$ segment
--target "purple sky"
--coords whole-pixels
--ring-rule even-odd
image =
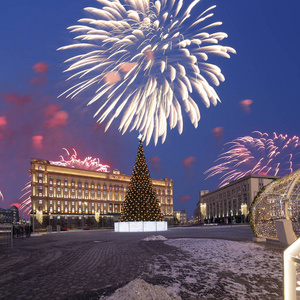
[[[291,136],[300,134],[299,118],[300,98],[299,86],[300,72],[299,43],[300,21],[298,15],[300,8],[300,0],[259,0],[255,1],[227,0],[202,0],[203,11],[211,5],[218,4],[212,21],[222,21],[223,25],[217,29],[226,32],[230,37],[221,43],[235,48],[237,52],[230,60],[223,58],[214,58],[210,61],[220,66],[226,79],[216,90],[223,102],[207,110],[200,99],[195,99],[199,104],[201,118],[198,129],[194,129],[187,116],[184,116],[184,131],[180,137],[176,128],[169,132],[165,143],[154,146],[153,141],[144,148],[152,178],[172,178],[174,182],[174,209],[187,209],[189,218],[195,208],[200,190],[205,189],[214,190],[220,181],[214,177],[205,181],[204,171],[211,167],[222,149],[223,144],[237,137],[247,135],[255,130],[287,134]],[[29,178],[30,158],[35,157],[51,160],[57,160],[60,154],[64,154],[63,147],[70,149],[75,148],[80,158],[87,156],[99,157],[102,163],[111,165],[111,170],[117,169],[126,174],[131,174],[138,147],[137,132],[126,133],[122,136],[117,129],[117,122],[104,134],[102,126],[96,125],[92,116],[95,110],[86,108],[82,96],[72,100],[56,97],[69,87],[62,72],[66,66],[62,62],[71,55],[66,51],[55,51],[60,47],[71,43],[73,37],[66,28],[71,25],[75,25],[78,19],[86,16],[82,9],[87,6],[98,6],[96,0],[77,1],[65,0],[40,1],[36,0],[4,1],[1,5],[1,32],[0,115],[0,188],[5,198],[0,207],[9,207],[10,203],[18,202],[22,189]],[[240,102],[244,100],[252,100],[252,104],[243,107]]]

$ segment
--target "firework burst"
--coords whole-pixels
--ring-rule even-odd
[[[221,182],[218,187],[224,186],[233,181],[251,174],[255,174],[275,176],[285,176],[300,167],[300,141],[298,135],[291,138],[285,135],[273,133],[273,137],[269,137],[268,133],[262,133],[258,131],[254,131],[251,136],[240,137],[226,144],[225,145],[225,152],[221,154],[217,160],[216,159],[217,165],[207,170],[204,174],[208,174],[207,178],[218,175],[221,175]]]
[[[60,166],[82,169],[94,171],[105,172],[109,172],[110,166],[101,164],[99,158],[87,157],[83,160],[77,158],[77,153],[75,149],[73,149],[73,155],[65,148],[62,149],[66,151],[67,157],[66,159],[62,154],[59,161],[50,161],[50,164]],[[23,194],[20,198],[21,203],[20,205],[20,209],[26,215],[30,213],[31,209],[31,182],[29,181],[22,190]]]
[[[166,138],[168,123],[171,130],[177,126],[180,134],[183,130],[182,109],[188,114],[192,123],[196,128],[200,119],[200,114],[198,106],[192,97],[201,97],[206,107],[217,104],[220,99],[211,84],[218,86],[220,81],[225,80],[220,68],[213,64],[207,62],[208,58],[214,55],[230,58],[230,53],[236,53],[233,48],[220,45],[219,42],[226,38],[228,34],[221,32],[209,33],[222,22],[209,23],[209,19],[213,16],[212,10],[216,7],[211,6],[200,14],[195,16],[191,13],[201,0],[193,0],[187,8],[183,0],[98,0],[102,8],[88,7],[84,9],[90,14],[90,18],[79,19],[80,25],[68,27],[70,31],[78,34],[75,38],[78,42],[58,49],[80,49],[82,53],[67,60],[70,66],[66,71],[74,72],[68,79],[76,79],[77,83],[63,93],[72,98],[86,89],[92,89],[95,93],[94,97],[89,101],[88,105],[98,101],[99,107],[94,116],[99,123],[107,120],[106,131],[116,117],[122,114],[119,129],[123,134],[128,130],[136,130],[142,133],[148,145],[153,135],[155,144],[161,136],[163,144]]]

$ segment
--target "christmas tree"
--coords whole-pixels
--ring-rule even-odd
[[[162,216],[157,196],[152,183],[148,168],[143,149],[143,145],[140,139],[139,146],[136,160],[129,185],[122,208],[120,222],[131,221],[162,221]]]

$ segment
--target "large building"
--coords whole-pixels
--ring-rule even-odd
[[[91,226],[96,225],[103,221],[103,217],[114,217],[115,221],[120,215],[122,206],[131,176],[122,174],[117,170],[110,172],[103,172],[72,168],[68,167],[53,165],[46,160],[32,158],[31,161],[31,194],[32,210],[31,215],[37,224],[37,221],[44,226],[51,225],[55,226],[59,224],[63,227],[79,227],[82,221]],[[151,179],[156,191],[160,203],[161,211],[165,219],[173,218],[173,184],[172,179]]]
[[[200,222],[222,222],[226,223],[231,222],[245,222],[249,213],[250,205],[261,188],[279,177],[263,175],[250,175],[237,180],[236,180],[212,192],[204,191],[200,191],[200,197],[196,211],[200,213],[198,218]]]
[[[175,210],[174,213],[174,217],[178,220],[176,221],[180,224],[186,224],[187,222],[187,213],[185,209],[181,209],[183,210]]]
[[[15,223],[19,222],[19,212],[18,208],[14,205],[9,208],[11,209],[4,209],[0,208],[0,223]]]

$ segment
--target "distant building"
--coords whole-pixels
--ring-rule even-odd
[[[52,165],[46,160],[32,158],[31,161],[31,193],[32,209],[31,216],[43,226],[50,225],[54,226],[59,225],[63,227],[81,227],[81,222],[91,226],[95,226],[99,224],[101,220],[109,218],[118,219],[120,215],[122,206],[131,176],[123,174],[118,170],[111,172],[103,172]],[[173,219],[173,183],[172,179],[151,179],[160,203],[161,211],[166,220]]]
[[[0,208],[0,223],[17,223],[19,220],[19,211],[17,207],[16,206],[12,206],[10,209],[6,209]]]
[[[179,224],[186,224],[187,222],[187,214],[186,210],[182,209],[183,210],[178,210],[174,211],[174,217],[178,220]]]
[[[237,180],[236,180],[223,187],[211,192],[205,191],[200,191],[200,199],[197,205],[198,206],[196,210],[200,212],[199,219],[205,222],[222,222],[226,223],[231,222],[238,222],[238,223],[246,221],[249,213],[249,208],[256,195],[261,188],[279,177],[263,175],[250,175]]]
[[[200,223],[204,223],[204,219],[206,218],[206,205],[202,203],[201,202],[201,197],[206,194],[209,193],[209,190],[201,190],[199,194],[199,200],[197,204],[196,209],[194,211],[194,223],[198,224]]]

